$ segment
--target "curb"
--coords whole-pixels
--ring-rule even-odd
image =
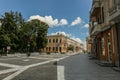
[[[115,71],[120,72],[120,67],[110,67]]]

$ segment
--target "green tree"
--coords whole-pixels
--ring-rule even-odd
[[[40,26],[38,28],[37,37],[36,41],[37,43],[37,47],[39,50],[40,52],[42,48],[43,49],[45,46],[46,48],[47,42],[47,32],[49,27],[46,23],[42,22],[40,22]]]
[[[20,48],[19,49],[23,51],[29,51],[26,49],[31,48],[28,50],[32,51],[36,51],[40,50],[46,46],[47,42],[46,35],[47,37],[48,25],[45,23],[40,21],[40,20],[35,19],[30,21],[24,23],[24,24],[21,28],[19,32],[20,39],[20,43],[23,43],[19,45]]]
[[[20,26],[18,36],[19,40],[18,45],[19,43],[18,50],[20,52],[26,52],[27,51],[28,39],[29,41],[28,33],[32,31],[31,30],[28,24],[26,23],[22,23],[24,24]],[[21,43],[22,43],[22,44],[21,45]]]
[[[46,46],[47,42],[46,36],[47,36],[48,27],[49,27],[46,23],[39,21],[41,20],[34,19],[36,20],[27,21],[25,22],[21,14],[22,13],[14,12],[10,11],[12,12],[5,12],[5,13],[0,19],[0,49],[1,51],[4,47],[11,46],[11,49],[17,51],[27,51],[28,49],[28,45],[30,45],[30,47],[29,47],[31,51],[40,50]]]
[[[2,32],[0,33],[3,35],[0,35],[2,41],[6,41],[10,43],[6,44],[8,43],[4,44],[6,43],[2,43],[2,45],[9,46],[7,45],[11,46],[11,49],[15,50],[19,44],[18,43],[19,40],[18,35],[19,29],[22,24],[23,21],[24,23],[24,19],[22,17],[21,13],[15,12],[11,12],[13,11],[9,12],[5,12],[5,14],[0,18],[1,24],[1,28]]]
[[[28,24],[31,29],[31,32],[29,34],[29,41],[31,45],[30,44],[31,48],[35,48],[36,46],[37,50],[41,50],[42,49],[46,46],[47,42],[47,36],[46,38],[48,29],[49,26],[45,23],[40,21],[40,20],[35,19],[30,21],[29,20]]]

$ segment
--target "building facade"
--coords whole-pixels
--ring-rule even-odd
[[[111,26],[113,30],[112,29],[113,35],[113,39],[112,37],[113,43],[113,53],[115,54],[114,58],[115,57],[114,61],[116,66],[120,66],[120,0],[110,0],[108,1],[109,7],[109,18],[110,26]]]
[[[91,53],[91,40],[89,35],[86,39],[86,49],[88,53]]]
[[[47,44],[46,49],[45,47],[42,51],[46,53],[65,53],[69,52],[68,47],[72,45],[73,46],[73,50],[71,51],[75,52],[79,52],[82,51],[83,47],[83,45],[74,40],[71,39],[63,35],[60,35],[59,34],[55,35],[47,36],[48,43]]]
[[[119,50],[120,50],[119,46],[120,46],[119,40],[120,28],[119,30],[120,26],[120,0],[93,0],[92,5],[92,7],[90,13],[90,35],[92,43],[91,46],[91,52],[100,60],[108,62],[114,64],[112,65],[120,66],[120,54]]]

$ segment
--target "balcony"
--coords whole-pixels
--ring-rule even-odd
[[[92,30],[91,35],[95,36],[102,31],[102,26],[100,24],[96,24],[94,27],[93,32]]]
[[[87,43],[89,44],[92,44],[93,43],[93,39],[89,39],[91,40]]]
[[[100,1],[98,0],[99,1],[95,1],[92,5],[91,11],[90,12],[91,16],[92,16],[96,15],[99,10],[100,12]]]
[[[109,20],[111,21],[115,21],[120,20],[120,3],[116,5],[109,10]]]

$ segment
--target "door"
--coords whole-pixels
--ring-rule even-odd
[[[120,66],[120,24],[117,24],[116,28],[117,36],[117,47],[118,55],[117,53],[118,57],[118,66]]]

